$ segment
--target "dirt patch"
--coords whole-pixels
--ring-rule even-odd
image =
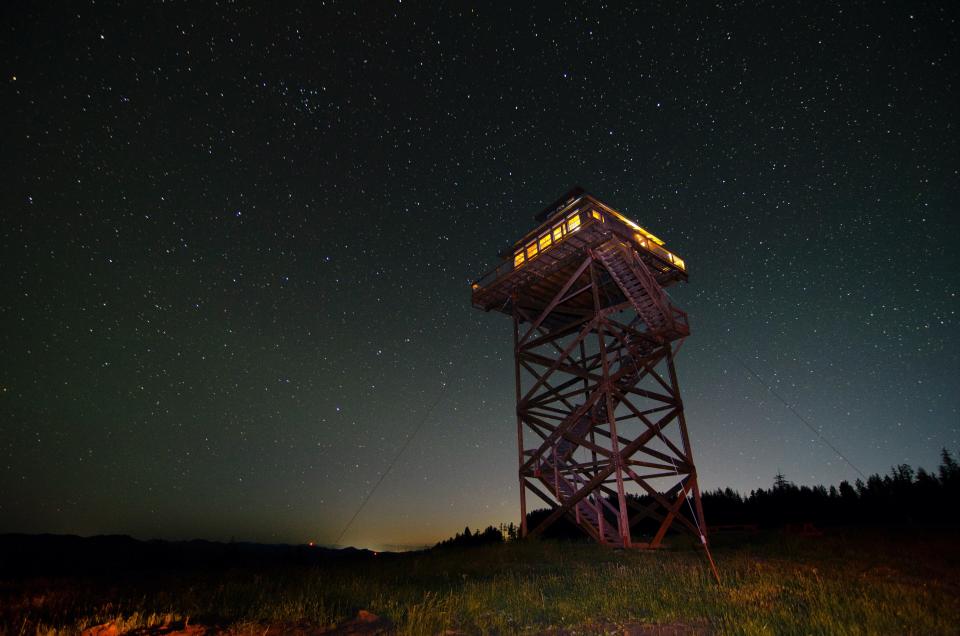
[[[590,636],[605,635],[632,636],[708,636],[714,633],[705,623],[693,623],[675,622],[663,624],[635,623],[618,624],[612,623],[600,623],[584,625],[572,628],[560,628],[548,630],[541,632],[541,636]]]
[[[337,626],[330,630],[322,632],[323,634],[334,635],[360,635],[367,636],[393,634],[394,630],[392,623],[388,620],[365,610],[360,610],[356,617]]]
[[[81,636],[211,636],[215,635],[238,636],[380,636],[392,635],[395,631],[391,621],[361,609],[355,617],[333,627],[320,627],[304,623],[299,624],[283,623],[266,624],[262,623],[244,623],[228,624],[211,620],[198,619],[172,622],[162,625],[122,631],[112,622],[94,626],[83,631]]]
[[[111,622],[89,628],[81,632],[81,636],[118,636],[125,635],[148,636],[165,636],[169,635],[184,636],[202,636],[215,633],[223,633],[224,625],[212,625],[200,623],[191,625],[189,621],[174,621],[157,626],[121,631],[115,623]]]

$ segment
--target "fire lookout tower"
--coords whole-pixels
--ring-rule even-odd
[[[663,247],[665,242],[577,187],[535,217],[541,223],[500,255],[505,261],[472,284],[472,305],[485,311],[495,310],[513,317],[522,536],[536,535],[565,515],[596,541],[613,547],[659,548],[666,532],[674,525],[692,532],[706,548],[706,526],[673,358],[689,331],[687,315],[673,305],[663,288],[687,279],[685,261]],[[544,501],[552,511],[536,527],[527,528],[527,491]]]

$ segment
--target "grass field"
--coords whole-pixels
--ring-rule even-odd
[[[476,633],[574,634],[578,633],[861,634],[954,634],[960,632],[960,548],[954,532],[861,531],[808,539],[777,534],[715,538],[714,555],[724,583],[720,586],[712,579],[701,552],[684,546],[657,552],[615,551],[592,545],[536,542],[401,555],[385,555],[315,567],[295,567],[108,576],[6,580],[0,581],[0,627],[8,634],[78,633],[87,628],[111,622],[118,632],[162,633],[161,625],[182,622],[235,633],[317,633],[340,626],[343,633],[371,633],[384,628],[401,634]],[[383,618],[365,626],[354,620],[361,609]]]

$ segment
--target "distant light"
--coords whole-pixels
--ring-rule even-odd
[[[309,547],[315,547],[315,543],[313,541],[309,541],[308,544]]]

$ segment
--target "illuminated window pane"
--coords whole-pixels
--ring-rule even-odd
[[[562,239],[563,231],[563,226],[561,225],[553,228],[553,238],[554,242],[558,242]]]
[[[537,243],[533,242],[526,247],[526,255],[528,260],[536,256],[537,254]]]
[[[524,261],[524,254],[522,250],[515,253],[514,260],[514,264],[515,268],[521,266]]]
[[[672,256],[672,257],[674,264],[678,267],[683,270],[685,270],[685,263],[682,259],[675,255]]]
[[[550,246],[552,242],[551,240],[551,236],[549,233],[539,238],[539,251],[543,251]]]
[[[580,226],[580,222],[579,213],[569,218],[567,222],[567,228],[568,232],[574,232],[578,230]]]
[[[591,216],[596,219],[602,221],[603,221],[603,218],[601,214],[595,209],[591,211]]]

